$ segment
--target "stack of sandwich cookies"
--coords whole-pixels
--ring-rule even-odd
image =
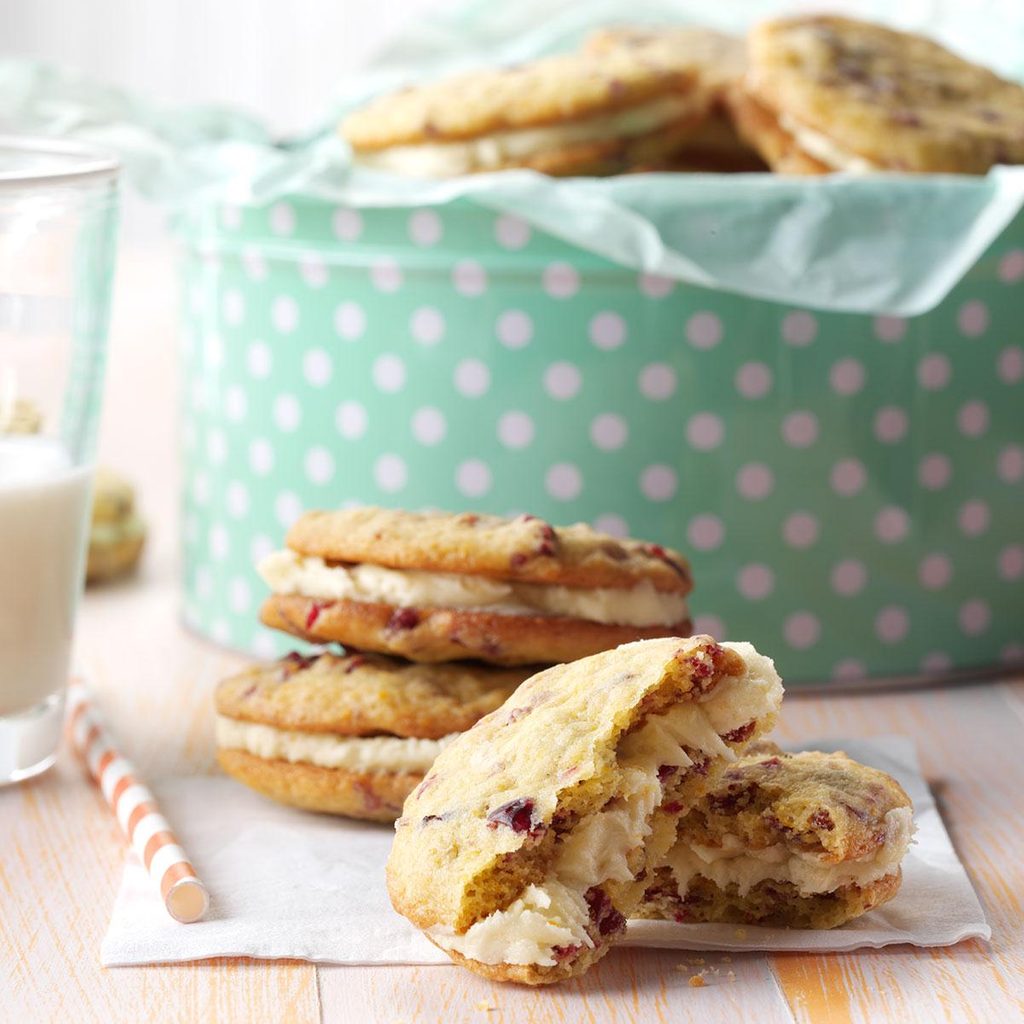
[[[840,753],[803,752],[789,755],[770,744],[763,744],[726,770],[721,779],[679,823],[677,840],[647,893],[640,915],[690,922],[722,922],[816,929],[837,927],[894,898],[901,884],[900,863],[910,845],[913,829],[911,802],[897,782],[883,772],[859,764]]]
[[[783,692],[771,662],[747,644],[717,644],[708,637],[646,640],[539,673],[521,686],[507,703],[448,744],[405,805],[386,870],[393,906],[455,960],[488,977],[540,985],[580,974],[607,951],[641,901],[649,871],[659,864],[675,839],[677,823],[745,746],[773,725]]]
[[[679,554],[656,545],[613,538],[582,524],[557,528],[529,514],[512,519],[473,514],[417,513],[371,508],[303,515],[287,534],[287,549],[268,556],[258,567],[273,592],[260,611],[263,623],[315,643],[335,643],[424,662],[478,660],[502,666],[570,661],[635,640],[666,635],[686,635],[690,630],[686,598],[692,586],[687,562]]]
[[[225,772],[264,795],[305,809],[381,821],[394,821],[406,799],[446,744],[508,698],[530,671],[461,664],[423,666],[370,654],[337,655],[327,653],[305,657],[294,653],[269,665],[255,667],[220,683],[215,695],[218,759]]]
[[[732,89],[727,100],[741,135],[760,152],[772,169],[786,173],[815,174],[843,171],[858,173],[886,170],[985,174],[996,163],[1024,163],[1024,88],[957,56],[931,40],[872,24],[834,16],[797,16],[764,23],[753,30],[749,36],[748,69],[741,87]]]
[[[543,58],[514,67],[470,73],[411,88],[380,98],[346,118],[340,130],[353,149],[355,161],[364,166],[415,177],[441,177],[518,167],[560,176],[613,173],[632,163],[649,161],[669,155],[705,116],[712,98],[691,69],[617,48],[606,52],[573,53]]]

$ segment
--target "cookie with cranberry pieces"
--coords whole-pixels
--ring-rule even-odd
[[[733,92],[732,109],[741,133],[776,170],[798,173],[890,171],[984,174],[994,165],[1024,163],[1024,87],[949,51],[929,38],[839,16],[800,15],[766,22],[756,27],[749,36],[748,70],[741,89]]]
[[[509,518],[477,514],[416,513],[367,507],[331,512],[310,512],[289,530],[286,549],[267,556],[258,568],[273,592],[262,607],[262,622],[315,643],[331,642],[423,662],[479,660],[502,666],[570,661],[635,640],[690,632],[686,597],[691,588],[689,567],[682,555],[655,544],[614,538],[581,524],[557,528],[530,514]]]
[[[489,978],[541,985],[581,974],[609,949],[642,899],[648,877],[675,839],[676,823],[752,739],[772,727],[783,691],[771,661],[745,643],[721,644],[700,636],[643,641],[541,672],[522,685],[507,703],[450,743],[404,806],[386,870],[392,905],[457,962]]]
[[[901,885],[901,862],[912,840],[913,823],[911,802],[899,783],[884,772],[860,764],[841,753],[804,752],[788,754],[766,744],[749,753],[726,770],[717,784],[679,822],[677,840],[649,890],[639,916],[659,917],[688,922],[726,922],[783,927],[825,929],[839,926],[894,898]]]
[[[405,801],[447,742],[501,705],[530,672],[525,669],[503,669],[473,664],[417,665],[377,655],[290,655],[271,664],[255,667],[223,681],[215,692],[218,761],[228,774],[265,795],[300,808],[377,821],[394,821]]]
[[[511,67],[480,70],[414,86],[381,97],[346,117],[340,131],[351,146],[356,164],[412,177],[436,178],[519,167],[558,176],[612,174],[640,158],[651,159],[671,152],[706,115],[712,97],[692,69],[660,58],[660,54],[638,55],[622,48],[611,52],[566,53],[543,57]]]

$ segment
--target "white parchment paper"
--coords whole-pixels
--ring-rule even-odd
[[[225,777],[192,777],[164,781],[153,786],[166,814],[211,892],[212,908],[207,921],[180,926],[168,916],[150,879],[132,854],[128,859],[100,956],[105,966],[185,961],[233,955],[355,964],[442,964],[450,961],[390,908],[384,884],[384,868],[393,829],[304,813],[271,803]],[[969,879],[952,846],[909,741],[902,736],[806,744],[810,749],[845,750],[851,757],[894,774],[910,795],[915,805],[916,841],[903,864],[903,888],[891,903],[842,928],[824,932],[646,921],[631,922],[623,944],[693,950],[846,950],[900,943],[942,947],[970,937],[989,939],[991,932]]]

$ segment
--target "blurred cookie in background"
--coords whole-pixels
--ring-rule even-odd
[[[583,52],[550,56],[511,67],[472,72],[413,87],[381,97],[345,118],[340,131],[353,149],[355,163],[379,170],[421,178],[436,178],[511,168],[527,168],[555,176],[613,174],[634,163],[660,160],[671,154],[706,117],[713,99],[694,68],[661,56],[660,52],[636,54],[627,47],[612,46],[605,52]]]
[[[0,402],[0,434],[39,434],[42,429],[43,419],[41,411],[30,401],[26,399],[15,399],[11,402]]]
[[[797,174],[819,174],[841,171],[860,173],[883,171],[984,174],[994,165],[1024,163],[1024,88],[954,54],[928,38],[852,19],[832,16],[797,16],[769,21],[755,27],[748,38],[748,69],[741,86],[728,91],[728,104],[741,135],[759,151],[774,171]]]
[[[113,471],[101,467],[96,470],[94,482],[92,518],[89,537],[86,580],[91,584],[113,579],[131,572],[137,565],[145,542],[146,532],[145,525],[135,511],[135,491],[128,482]]]

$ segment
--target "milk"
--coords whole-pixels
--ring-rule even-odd
[[[64,689],[67,679],[75,608],[82,584],[91,472],[89,467],[75,467],[59,442],[37,437],[0,436],[0,717],[26,711]]]

